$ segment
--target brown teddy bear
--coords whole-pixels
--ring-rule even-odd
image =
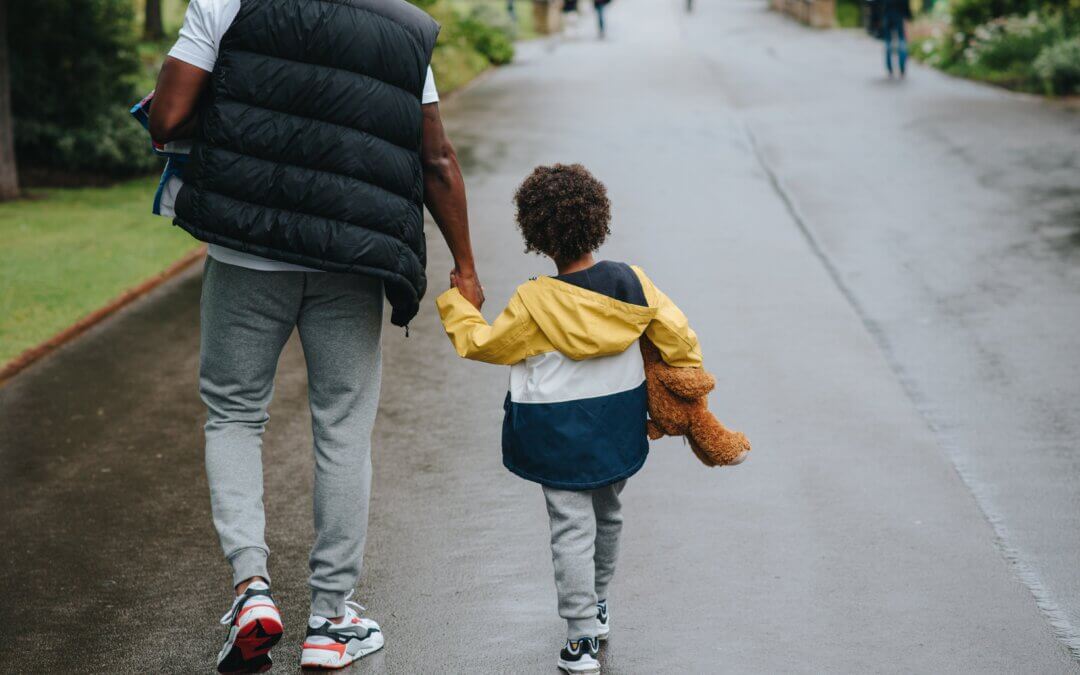
[[[743,433],[727,430],[707,408],[707,394],[716,386],[714,377],[701,368],[683,368],[670,366],[663,361],[659,350],[644,336],[640,341],[645,366],[649,419],[647,425],[649,439],[656,440],[666,435],[686,437],[693,452],[707,466],[739,465],[745,458],[752,447]]]

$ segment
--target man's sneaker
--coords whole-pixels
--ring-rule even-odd
[[[322,617],[311,616],[302,651],[300,664],[302,668],[336,669],[345,667],[364,656],[380,649],[385,642],[379,626],[374,620],[360,617],[359,612],[365,611],[363,607],[354,602],[346,601],[346,614],[339,624]]]
[[[269,651],[280,640],[283,630],[280,614],[273,600],[268,585],[257,581],[250,584],[241,595],[237,596],[231,608],[221,619],[221,623],[229,627],[227,638],[218,656],[217,669],[219,673],[256,673],[268,671],[273,666]]]
[[[610,631],[608,608],[606,600],[602,600],[597,603],[598,640],[605,640],[609,637]]]
[[[568,673],[599,673],[601,669],[596,657],[599,649],[599,642],[597,638],[582,638],[578,640],[568,640],[561,652],[558,662],[558,668]]]

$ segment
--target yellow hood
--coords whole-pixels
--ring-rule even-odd
[[[518,295],[530,315],[553,348],[573,360],[579,360],[621,353],[639,339],[657,313],[657,309],[628,303],[548,277],[540,277],[519,287]]]

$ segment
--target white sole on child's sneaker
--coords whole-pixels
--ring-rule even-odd
[[[559,669],[567,673],[575,674],[588,673],[599,673],[601,670],[600,665],[597,661],[590,659],[584,659],[574,662],[569,662],[560,658],[557,665]]]
[[[602,641],[607,640],[611,632],[610,625],[606,624],[599,624],[597,638]]]
[[[351,640],[346,644],[327,641],[326,643],[304,643],[300,662],[301,668],[316,669],[339,669],[344,668],[365,656],[381,649],[384,645],[384,638],[382,632],[374,632],[364,640]]]

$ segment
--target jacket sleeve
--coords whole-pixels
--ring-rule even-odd
[[[537,328],[519,296],[515,294],[508,305],[492,324],[488,324],[482,315],[455,287],[438,296],[436,302],[445,330],[459,356],[467,359],[502,365],[511,365],[524,359],[527,355],[529,333]]]
[[[700,346],[695,332],[690,327],[687,317],[665,294],[656,287],[640,268],[633,267],[640,281],[649,306],[657,309],[657,314],[645,330],[645,334],[658,348],[664,361],[671,366],[680,367],[701,367],[703,363]]]

